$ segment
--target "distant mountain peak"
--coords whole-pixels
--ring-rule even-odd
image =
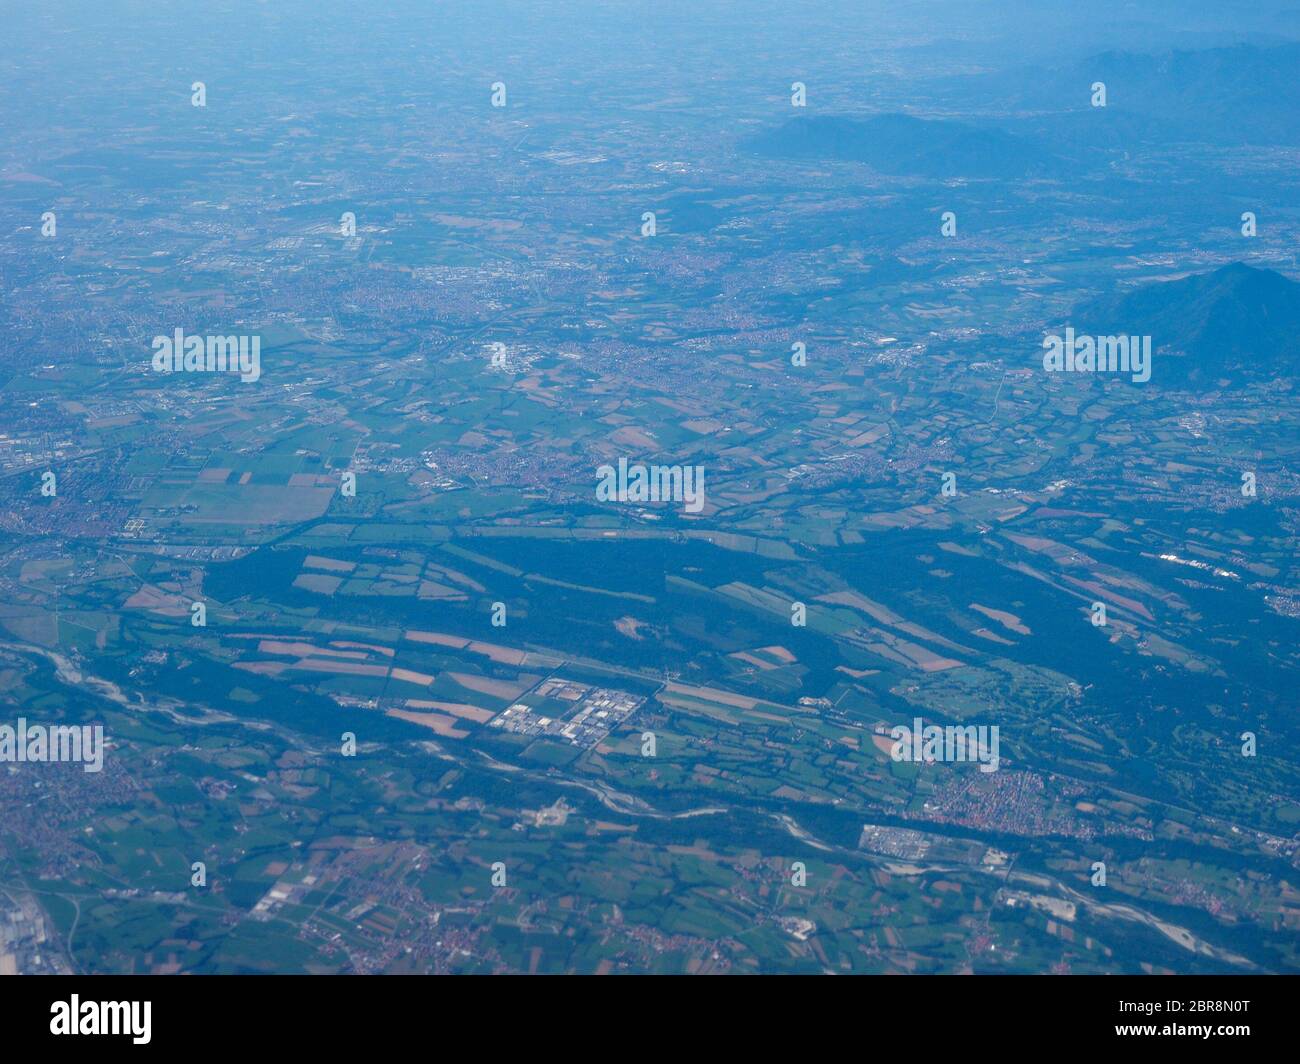
[[[1079,332],[1097,335],[1151,335],[1155,354],[1152,381],[1209,385],[1222,378],[1233,380],[1274,376],[1293,377],[1300,373],[1300,285],[1277,271],[1237,262],[1206,272],[1171,281],[1155,282],[1093,301],[1076,309],[1072,323]]]

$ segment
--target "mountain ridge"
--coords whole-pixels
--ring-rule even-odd
[[[1076,306],[1071,323],[1079,333],[1151,335],[1155,351],[1153,379],[1203,384],[1224,378],[1238,380],[1275,374],[1280,377],[1300,373],[1300,284],[1274,270],[1237,262],[1206,272],[1168,281],[1152,282],[1127,291],[1105,296]]]

